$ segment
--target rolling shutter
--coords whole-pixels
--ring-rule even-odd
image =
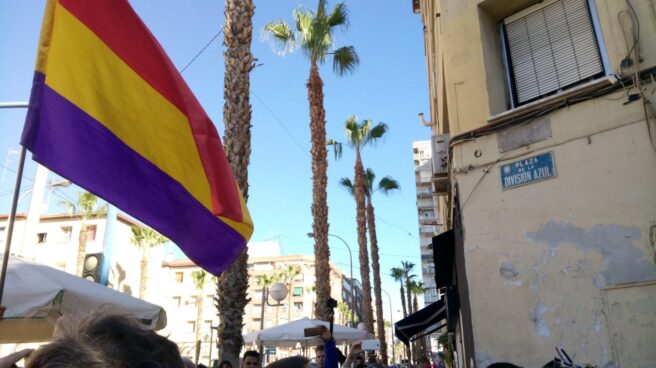
[[[586,0],[553,0],[531,7],[504,20],[506,42],[515,99],[518,105],[567,87],[604,72],[588,6]]]

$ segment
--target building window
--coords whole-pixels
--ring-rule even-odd
[[[63,226],[59,229],[61,229],[61,235],[60,242],[63,243],[67,243],[71,242],[72,236],[72,226]]]
[[[176,272],[175,275],[175,279],[176,283],[182,283],[184,280],[184,273],[182,272]]]
[[[501,26],[505,52],[506,70],[511,87],[513,106],[521,105],[572,86],[578,83],[605,74],[589,7],[587,0],[546,0],[504,19]]]
[[[262,312],[262,305],[260,304],[254,304],[252,307],[252,313],[261,314]]]
[[[187,321],[186,326],[186,331],[184,332],[191,333],[195,332],[196,322],[194,321]]]
[[[47,237],[47,233],[37,233],[37,244],[45,244],[46,242]]]
[[[96,237],[97,228],[96,225],[90,225],[86,227],[86,234],[87,238],[86,240],[90,242],[91,241],[95,241]]]
[[[303,294],[303,287],[294,287],[293,289],[292,296],[296,297],[304,295]]]
[[[179,296],[175,296],[172,298],[173,302],[173,306],[179,308],[181,304],[181,297]]]
[[[284,304],[280,306],[280,311],[284,313],[286,313],[288,309],[286,304]]]
[[[295,302],[294,305],[294,311],[297,312],[302,312],[303,310],[303,303],[301,302]]]

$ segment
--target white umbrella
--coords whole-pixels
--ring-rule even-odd
[[[149,328],[160,329],[166,326],[166,313],[162,307],[138,299],[104,286],[47,266],[10,256],[5,282],[5,286],[2,304],[6,309],[0,323],[0,343],[11,343],[42,341],[51,338],[55,320],[44,315],[44,311],[53,312],[58,316],[67,314],[76,315],[83,315],[101,307],[105,310],[128,314],[140,320]],[[0,253],[0,259],[4,254]]]
[[[266,346],[285,347],[296,347],[299,342],[303,347],[314,346],[323,344],[323,341],[318,337],[304,337],[304,329],[314,327],[321,325],[329,327],[329,323],[324,321],[312,319],[306,317],[301,319],[244,335],[244,339],[245,343],[260,343]],[[373,339],[373,335],[365,331],[341,325],[334,324],[333,329],[333,336],[338,344],[346,343],[349,344],[365,339]]]

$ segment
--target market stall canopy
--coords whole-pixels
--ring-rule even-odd
[[[425,335],[435,331],[445,326],[443,322],[446,318],[447,314],[447,308],[445,303],[443,300],[439,300],[426,307],[410,315],[394,324],[396,337],[408,345],[412,337],[422,332]]]
[[[100,308],[105,311],[127,314],[137,318],[148,327],[156,330],[166,327],[166,313],[163,308],[82,278],[47,266],[10,256],[7,271],[4,293],[2,300],[6,309],[0,323],[0,343],[16,343],[45,341],[51,338],[56,319],[63,315],[84,315]],[[0,259],[4,254],[0,253]]]
[[[304,330],[307,328],[316,327],[322,325],[329,327],[329,323],[324,321],[313,319],[309,319],[308,317],[244,335],[244,342],[247,344],[261,344],[272,347],[296,347],[298,342],[303,347],[322,345],[323,341],[318,336],[312,337],[304,337]],[[373,335],[365,331],[341,325],[333,324],[333,336],[338,344],[346,343],[349,344],[365,339],[374,339]]]

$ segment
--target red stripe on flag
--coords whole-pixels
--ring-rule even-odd
[[[142,78],[187,116],[211,189],[214,212],[238,222],[243,220],[237,185],[224,153],[220,138],[214,125],[160,45],[126,0],[96,1],[60,0],[60,4],[91,30],[130,67]]]

